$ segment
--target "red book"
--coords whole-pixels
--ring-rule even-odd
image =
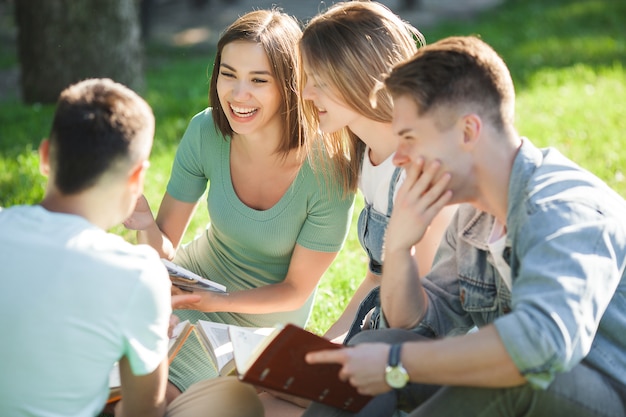
[[[343,346],[292,324],[288,324],[278,329],[268,336],[255,335],[248,329],[230,325],[229,331],[234,353],[236,369],[240,379],[254,385],[336,407],[351,412],[359,412],[373,397],[360,394],[349,382],[341,381],[338,376],[341,366],[337,364],[307,364],[304,356],[309,352],[320,350],[341,348]]]

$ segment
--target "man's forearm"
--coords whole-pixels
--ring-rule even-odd
[[[430,341],[405,343],[401,352],[401,361],[408,372],[412,382],[440,385],[486,387],[492,388],[517,386],[527,382],[525,378],[521,375],[505,348],[494,325],[489,325],[476,332],[462,336],[452,337]]]
[[[166,238],[158,226],[156,222],[152,224],[152,226],[144,230],[137,230],[137,242],[141,244],[147,244],[156,250],[160,255],[160,256],[169,260],[173,259],[176,252],[172,242]]]
[[[416,326],[424,315],[427,307],[427,298],[424,292],[417,265],[411,251],[386,251],[385,256],[381,289],[381,304],[385,320],[389,327],[410,329]]]
[[[151,374],[138,376],[134,375],[130,369],[130,364],[126,356],[120,360],[120,373],[122,384],[122,399],[115,409],[115,415],[125,416],[130,417],[134,416],[161,417],[165,414],[166,405],[165,398],[165,393],[167,382],[169,362],[166,357]]]

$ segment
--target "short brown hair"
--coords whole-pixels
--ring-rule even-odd
[[[474,36],[458,36],[443,39],[420,49],[412,58],[395,66],[384,82],[386,88],[394,97],[405,96],[412,98],[417,106],[419,116],[441,109],[455,109],[459,112],[469,110],[488,120],[498,131],[514,124],[515,93],[509,70],[502,59],[491,46]],[[439,120],[441,127],[445,127],[445,121]]]
[[[221,63],[223,49],[227,44],[237,41],[246,41],[258,44],[264,49],[270,63],[273,75],[279,86],[281,97],[281,107],[279,111],[285,121],[282,140],[277,152],[286,153],[301,146],[304,139],[298,114],[298,71],[297,46],[301,33],[300,26],[294,18],[275,9],[271,10],[258,10],[250,12],[240,17],[224,31],[217,44],[217,50],[210,82],[209,97],[210,103],[213,109],[213,117],[216,127],[225,137],[232,136],[233,132],[225,113],[220,104],[217,91],[217,80]]]
[[[58,99],[52,126],[49,136],[49,163],[54,172],[54,184],[63,194],[74,194],[90,188],[106,173],[113,171],[120,166],[120,175],[126,175],[122,168],[130,168],[134,164],[148,157],[151,148],[154,131],[154,117],[150,106],[137,94],[129,88],[110,79],[88,79],[69,86],[61,92]]]

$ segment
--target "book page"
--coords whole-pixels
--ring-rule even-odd
[[[233,348],[229,337],[228,330],[229,325],[201,320],[197,320],[196,327],[202,338],[208,344],[207,348],[219,372],[233,357]]]
[[[169,340],[168,349],[170,353],[172,349],[176,344],[178,339],[189,326],[190,324],[191,323],[187,320],[181,322],[173,328],[172,334]]]
[[[166,259],[161,258],[161,262],[165,265],[172,280],[173,284],[183,289],[194,290],[205,290],[223,293],[226,293],[226,287],[223,285],[200,276]]]
[[[279,331],[281,328],[262,328],[254,329],[235,326],[229,326],[229,331],[230,339],[234,348],[234,358],[236,369],[239,374],[245,373],[249,366],[272,338],[271,336]]]
[[[121,381],[119,367],[119,362],[115,362],[115,363],[109,375],[109,387],[112,388],[120,387],[121,385]]]
[[[181,322],[172,330],[172,334],[169,340],[168,347],[168,354],[169,362],[171,363],[191,332],[193,327],[189,320],[186,320]]]
[[[196,330],[208,353],[211,357],[220,374],[228,373],[234,369],[236,364],[233,363],[235,355],[242,357],[250,348],[255,346],[268,335],[277,329],[273,328],[258,328],[229,325],[202,320],[198,320],[196,324]],[[240,347],[236,348],[241,351],[234,354],[234,346],[232,342],[232,332],[238,335],[240,331],[247,336],[237,336]],[[250,347],[245,347],[247,343]]]

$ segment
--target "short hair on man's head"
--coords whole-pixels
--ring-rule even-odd
[[[434,114],[440,110],[455,110],[458,117],[463,112],[473,112],[485,119],[500,131],[514,124],[515,93],[509,70],[502,59],[491,46],[474,36],[460,36],[446,38],[422,48],[410,59],[394,67],[383,83],[393,97],[406,96],[412,98],[416,104],[419,115]],[[454,121],[436,117],[441,128]],[[447,111],[439,115],[453,114]]]
[[[102,176],[117,169],[130,168],[134,164],[148,157],[154,131],[154,117],[150,106],[138,95],[127,87],[108,79],[88,79],[72,85],[61,92],[58,99],[49,139],[49,165],[54,174],[54,184],[63,194],[74,194],[85,190],[95,185]],[[121,176],[128,172],[120,172]]]
[[[302,145],[303,137],[298,112],[298,73],[297,44],[301,34],[300,26],[294,18],[276,9],[252,11],[240,17],[226,29],[219,39],[210,82],[209,99],[216,128],[225,136],[232,136],[233,130],[220,103],[217,90],[217,80],[219,75],[222,58],[222,53],[225,46],[236,41],[242,41],[260,44],[268,58],[273,76],[281,94],[281,106],[279,112],[285,121],[282,140],[277,151],[286,153],[293,149],[297,149]]]
[[[374,2],[344,1],[331,6],[327,11],[314,17],[305,27],[299,44],[301,59],[306,61],[311,73],[305,75],[301,64],[301,92],[309,76],[313,76],[317,84],[340,96],[348,106],[369,119],[384,123],[391,123],[393,106],[391,97],[383,88],[376,92],[376,108],[372,108],[370,96],[375,86],[382,82],[383,77],[394,65],[411,57],[425,41],[421,33],[382,4]],[[338,132],[324,134],[325,145],[332,154],[349,155],[350,163],[340,169],[340,175],[347,189],[356,189],[362,157],[366,145],[346,128]],[[319,125],[318,113],[313,102],[308,100],[301,100],[302,117],[309,135],[316,133]]]

